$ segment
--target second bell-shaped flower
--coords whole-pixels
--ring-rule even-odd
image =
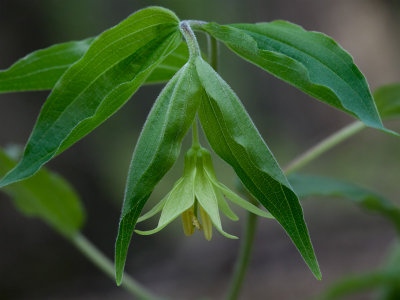
[[[272,218],[270,214],[261,210],[252,204],[242,198],[217,180],[212,164],[210,153],[205,148],[199,147],[189,149],[185,156],[185,161],[184,174],[174,185],[171,191],[153,208],[148,212],[139,218],[138,222],[144,221],[161,211],[161,215],[159,220],[158,225],[155,229],[147,231],[136,230],[137,233],[146,235],[158,232],[176,218],[181,215],[184,233],[187,235],[192,235],[196,229],[203,230],[206,239],[210,240],[212,236],[212,227],[214,226],[220,233],[229,238],[238,238],[223,231],[219,211],[220,210],[229,218],[236,221],[238,218],[230,208],[224,197],[224,196],[243,208],[253,213],[263,217]]]

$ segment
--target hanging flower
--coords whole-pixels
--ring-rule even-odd
[[[206,239],[211,241],[212,235],[212,227],[214,226],[220,233],[229,238],[238,238],[223,231],[219,213],[219,209],[229,218],[234,221],[239,220],[237,216],[230,208],[224,197],[226,197],[236,204],[249,211],[260,216],[268,218],[273,218],[270,214],[261,210],[247,201],[243,199],[227,187],[218,181],[213,168],[210,154],[205,148],[199,147],[193,147],[185,154],[185,159],[184,174],[174,185],[171,191],[154,207],[144,215],[138,219],[138,222],[144,221],[161,211],[161,214],[158,225],[155,229],[147,231],[136,230],[137,233],[147,235],[158,232],[180,215],[181,215],[184,233],[188,236],[192,235],[196,229],[203,230]]]

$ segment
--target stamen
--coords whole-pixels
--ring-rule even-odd
[[[200,214],[202,222],[204,233],[206,240],[210,241],[212,237],[212,224],[211,220],[209,216],[204,209],[200,206]]]
[[[197,217],[193,215],[192,222],[193,226],[199,230],[203,229],[202,228],[202,227]]]
[[[194,210],[193,206],[187,210],[182,213],[182,221],[184,234],[187,236],[189,236],[193,235],[195,228],[196,225],[194,224],[193,219],[195,218],[194,214]]]

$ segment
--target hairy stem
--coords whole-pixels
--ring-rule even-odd
[[[185,39],[188,46],[190,58],[201,56],[201,53],[200,48],[195,35],[191,27],[192,23],[191,21],[182,21],[179,26],[181,32]]]
[[[69,238],[69,239],[77,249],[81,252],[95,265],[100,269],[114,281],[114,264],[98,249],[84,236],[79,233]],[[146,300],[150,300],[161,299],[154,296],[142,286],[127,274],[124,274],[123,281],[121,285],[124,288],[139,299]]]
[[[229,300],[234,300],[238,299],[244,280],[251,256],[251,254],[254,238],[256,228],[257,216],[251,213],[248,213],[247,220],[245,227],[243,240],[242,240],[234,271],[228,291],[226,299]],[[338,131],[320,142],[296,158],[284,169],[285,174],[287,175],[300,169],[324,153],[345,140],[362,130],[365,126],[362,122],[356,121]],[[249,195],[250,202],[255,202],[255,200]]]

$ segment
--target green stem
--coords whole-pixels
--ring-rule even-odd
[[[215,71],[218,71],[218,59],[219,49],[217,40],[213,37],[209,35],[207,35],[208,42],[208,46],[209,62]]]
[[[352,123],[331,135],[326,138],[302,154],[292,161],[284,170],[286,175],[290,174],[300,169],[318,157],[338,144],[342,142],[360,131],[366,127],[363,122],[357,121]]]
[[[199,138],[198,134],[197,123],[197,119],[195,118],[193,122],[192,129],[192,147],[195,148],[199,148],[200,146]]]
[[[233,274],[228,292],[226,299],[229,300],[233,300],[238,299],[244,280],[249,263],[253,246],[258,216],[252,213],[248,213],[245,227],[244,232],[244,237],[241,243],[239,252],[237,260],[235,264],[234,274]],[[250,202],[255,205],[259,205],[250,196]]]
[[[69,239],[77,249],[83,253],[90,261],[100,269],[114,281],[114,266],[112,262],[100,251],[88,240],[81,234],[79,233],[69,238]],[[139,299],[150,300],[159,299],[154,296],[142,286],[127,274],[124,274],[123,281],[121,285],[124,288]]]
[[[238,299],[240,291],[242,287],[251,256],[251,252],[254,240],[256,226],[257,216],[251,213],[248,213],[247,220],[245,227],[245,233],[241,244],[239,253],[237,258],[236,265],[229,289],[228,288],[227,300],[234,300]],[[365,126],[362,122],[356,121],[333,134],[311,148],[307,151],[296,158],[285,168],[285,174],[287,175],[300,169],[327,151],[363,129]],[[254,201],[250,195],[249,196],[250,201]]]
[[[202,55],[201,54],[200,48],[195,35],[191,27],[192,25],[193,27],[193,21],[183,21],[179,23],[180,29],[180,30],[185,39],[188,46],[190,58],[191,59]]]

